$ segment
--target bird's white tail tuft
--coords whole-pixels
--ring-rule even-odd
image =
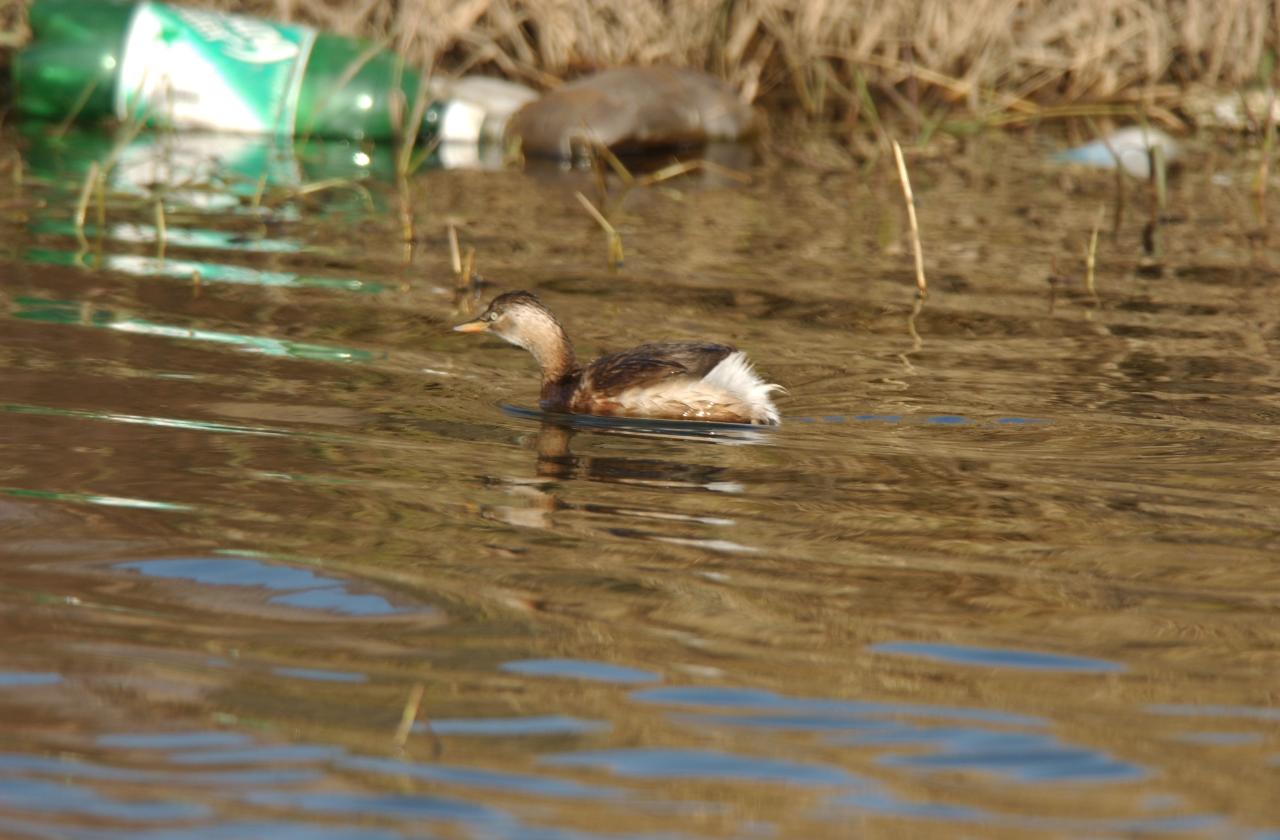
[[[702,382],[711,387],[722,389],[733,396],[749,409],[751,422],[775,425],[780,423],[780,415],[770,396],[773,392],[785,390],[780,385],[763,381],[756,373],[743,351],[735,351],[726,357],[703,378]]]

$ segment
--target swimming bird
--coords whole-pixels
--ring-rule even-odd
[[[541,370],[541,407],[545,410],[597,415],[778,425],[781,416],[769,396],[782,386],[764,382],[754,371],[745,354],[726,344],[694,342],[665,342],[644,344],[627,351],[609,354],[584,365],[578,364],[569,338],[557,318],[534,294],[515,290],[495,297],[479,317],[453,327],[455,331],[470,333],[489,332],[532,353]]]

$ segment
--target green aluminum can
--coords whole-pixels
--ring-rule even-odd
[[[119,2],[115,0],[35,0],[30,9],[31,43],[15,56],[13,67],[16,109],[27,116],[48,120],[142,120],[155,127],[262,134],[382,140],[402,135],[401,125],[410,118],[422,79],[396,56],[359,40],[318,32],[309,27],[155,2]],[[441,119],[439,105],[433,104],[413,131],[431,137]]]

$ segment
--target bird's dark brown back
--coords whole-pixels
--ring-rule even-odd
[[[734,351],[733,347],[723,344],[683,342],[648,343],[629,350],[603,356],[590,363],[583,372],[582,386],[601,396],[608,396],[629,388],[647,387],[673,377],[702,378]]]

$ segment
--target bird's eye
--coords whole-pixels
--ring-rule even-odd
[[[483,319],[487,322],[493,322],[497,320],[497,312],[490,311],[484,315]]]

